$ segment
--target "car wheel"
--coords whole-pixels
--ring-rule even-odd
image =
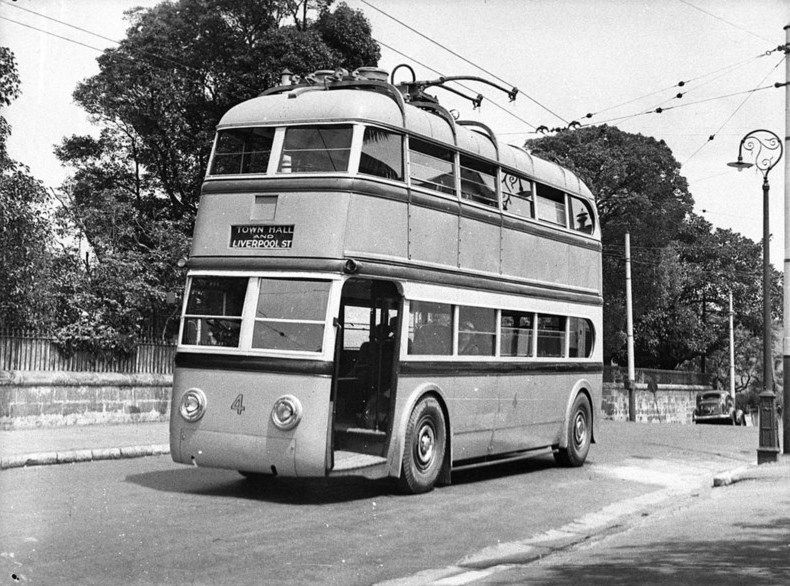
[[[571,413],[566,431],[568,444],[566,448],[559,448],[554,454],[555,461],[562,466],[571,467],[577,467],[582,466],[587,456],[590,447],[592,428],[591,408],[587,397],[580,393],[576,398],[571,409]]]
[[[418,402],[412,412],[407,425],[401,475],[399,479],[399,487],[406,493],[415,494],[427,492],[432,490],[439,476],[444,462],[446,445],[446,426],[444,416],[439,402],[433,397],[426,397]]]

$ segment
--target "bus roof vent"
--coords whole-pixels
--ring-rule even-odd
[[[375,67],[360,67],[354,71],[355,76],[362,79],[387,82],[388,81],[389,73],[383,69]]]

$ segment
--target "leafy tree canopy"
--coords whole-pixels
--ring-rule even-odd
[[[716,229],[703,218],[693,213],[693,200],[678,163],[664,142],[604,125],[561,132],[556,135],[529,141],[526,146],[535,154],[570,168],[587,184],[595,195],[601,223],[603,248],[604,359],[625,363],[625,300],[624,233],[630,230],[634,305],[635,352],[638,366],[671,369],[696,360],[696,367],[705,369],[704,358],[727,344],[728,293],[733,293],[738,323],[754,336],[760,335],[762,327],[762,292],[753,284],[761,279],[761,245],[729,230]],[[780,274],[773,272],[773,300],[781,300]],[[780,303],[774,303],[774,316],[780,316]]]

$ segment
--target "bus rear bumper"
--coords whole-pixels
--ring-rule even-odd
[[[175,462],[200,466],[287,476],[297,476],[296,461],[296,438],[277,438],[210,431],[183,427],[176,433],[171,435],[171,455]]]

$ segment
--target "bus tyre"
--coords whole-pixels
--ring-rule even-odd
[[[559,448],[554,454],[555,460],[559,465],[569,467],[578,467],[583,465],[589,450],[591,439],[591,409],[587,397],[583,394],[578,394],[572,406],[567,431],[567,448]]]
[[[438,478],[444,462],[446,443],[446,428],[444,416],[439,402],[434,397],[426,397],[419,401],[412,412],[407,425],[401,475],[399,479],[399,485],[402,491],[412,494],[424,493],[432,490]]]

